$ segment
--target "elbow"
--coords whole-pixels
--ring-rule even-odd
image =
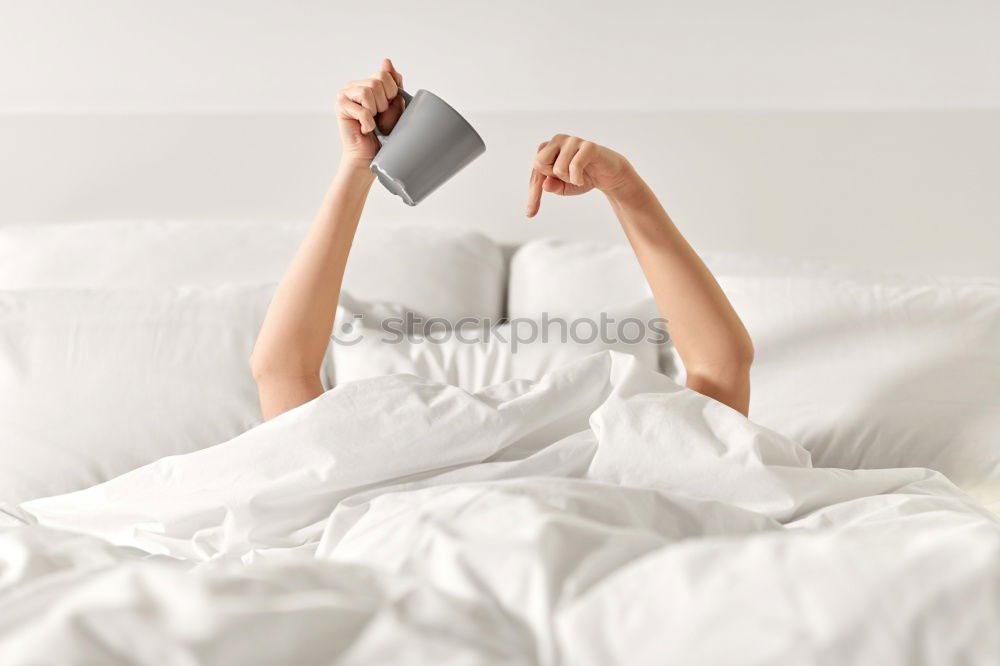
[[[248,364],[251,375],[258,386],[279,374],[279,370],[278,366],[261,355],[255,352],[248,358]]]
[[[753,358],[753,352],[752,348],[733,350],[734,351],[704,362],[684,363],[685,371],[689,383],[696,380],[706,381],[713,384],[740,384],[748,381]]]
[[[755,350],[752,340],[746,328],[741,324],[737,331],[719,353],[721,365],[743,371],[748,372],[754,360]]]
[[[746,330],[741,327],[738,332],[732,332],[723,338],[714,340],[710,345],[703,345],[699,348],[691,348],[679,349],[682,362],[688,376],[696,375],[715,376],[736,376],[748,374],[755,357],[755,349],[752,341]]]
[[[274,358],[255,350],[247,361],[252,377],[258,386],[287,383],[291,381],[320,380],[320,369],[298,358]]]
[[[687,386],[692,389],[731,407],[746,416],[749,412],[750,378],[750,371],[754,358],[754,348],[749,336],[742,336],[724,350],[720,350],[710,359],[685,365]]]
[[[258,385],[265,383],[274,379],[293,374],[290,370],[288,363],[280,362],[256,351],[249,358],[248,363],[251,374]]]
[[[736,366],[749,370],[754,360],[755,350],[753,343],[748,333],[744,332],[744,334],[739,340],[732,351],[733,361]]]
[[[254,380],[259,383],[264,374],[264,366],[260,359],[259,355],[255,352],[253,352],[248,359],[248,366]]]

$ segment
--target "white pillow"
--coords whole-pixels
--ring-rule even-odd
[[[95,288],[130,288],[272,284],[280,279],[309,227],[303,223],[270,224],[247,222],[137,221],[121,221],[0,227],[0,289]],[[499,318],[502,314],[506,267],[500,247],[480,233],[447,227],[362,224],[350,258],[343,286],[359,298],[371,301],[390,300],[427,316],[440,316],[453,321],[463,316]]]
[[[613,244],[571,240],[541,239],[523,244],[511,258],[508,281],[508,316],[512,318],[539,318],[545,313],[552,317],[598,319],[601,313],[615,313],[618,317],[637,316],[644,318],[661,316],[652,300],[652,294],[632,249],[627,243]],[[658,367],[665,375],[678,378],[678,370],[672,343],[667,340],[658,346]],[[635,304],[636,310],[629,313],[630,304]]]
[[[644,302],[651,297],[651,292],[630,246],[626,244],[606,244],[582,241],[569,241],[543,239],[525,243],[514,253],[510,263],[508,283],[508,317],[538,318],[544,312],[557,317],[590,316],[609,309],[619,309],[624,304]]]
[[[625,242],[613,244],[571,240],[543,239],[524,243],[511,258],[509,282],[508,311],[510,317],[537,317],[543,310],[559,316],[598,312],[651,297],[651,293],[631,246]],[[727,252],[703,252],[701,257],[715,275],[788,276],[879,277],[849,267],[777,257],[764,257]]]
[[[16,503],[30,498],[67,492],[98,483],[166,455],[184,453],[227,440],[261,421],[256,390],[247,362],[272,291],[271,286],[157,290],[52,290],[0,292],[0,461],[0,502]]]
[[[501,247],[481,233],[451,228],[414,225],[362,226],[350,255],[343,287],[357,298],[372,302],[391,302],[428,317],[441,317],[453,323],[464,317],[498,320],[502,317],[506,288],[506,264]]]
[[[899,280],[885,284],[833,278],[724,276],[719,280],[748,328],[756,349],[752,372],[751,419],[799,441],[811,451],[818,466],[850,468],[928,467],[942,472],[967,491],[1000,510],[1000,280]]]
[[[0,227],[0,289],[99,288],[134,288],[274,283],[279,279],[305,233],[307,225],[300,223],[271,224],[216,221],[206,222],[184,221],[121,220],[57,224],[42,224]]]
[[[336,384],[390,374],[409,374],[457,386],[471,392],[512,379],[538,379],[546,373],[600,351],[613,350],[635,355],[646,368],[657,369],[657,346],[643,338],[635,342],[636,332],[629,329],[623,340],[613,336],[601,337],[581,328],[576,336],[568,332],[564,336],[559,325],[551,326],[547,337],[542,339],[542,323],[523,320],[490,328],[432,329],[425,334],[402,334],[400,328],[394,326],[387,329],[358,325],[349,332],[342,332],[344,342],[331,346]]]

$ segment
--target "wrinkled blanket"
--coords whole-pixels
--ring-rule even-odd
[[[512,381],[473,394],[403,374],[347,384],[223,444],[182,456],[169,457],[92,488],[8,508],[0,530],[0,664],[566,664],[1000,664],[1000,521],[940,475],[924,469],[850,471],[814,468],[803,447],[615,353],[602,353],[534,381]]]

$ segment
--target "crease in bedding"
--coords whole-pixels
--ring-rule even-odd
[[[1000,653],[1000,520],[938,473],[920,468],[847,471],[814,467],[806,449],[622,355],[604,351],[534,381],[514,380],[473,393],[403,374],[343,384],[302,406],[217,446],[161,460],[80,492],[29,501],[7,512],[0,533],[0,662],[5,664],[101,662],[155,664],[310,663],[561,664],[996,664]]]

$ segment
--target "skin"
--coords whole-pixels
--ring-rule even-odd
[[[543,192],[564,196],[581,195],[596,189],[604,194],[615,213],[636,255],[662,315],[668,322],[667,329],[688,373],[686,386],[748,415],[750,387],[749,371],[753,358],[753,347],[746,329],[711,273],[677,228],[652,191],[623,156],[607,148],[576,137],[559,134],[539,146],[530,176],[527,215],[532,218],[538,213]]]
[[[527,212],[529,219],[538,213],[543,192],[569,197],[597,190],[605,195],[632,246],[687,372],[687,386],[747,415],[750,391],[749,372],[754,350],[745,328],[709,270],[683,237],[651,190],[622,155],[590,141],[560,134],[540,145],[532,163]],[[397,92],[404,80],[387,58],[373,77],[348,83],[338,94],[336,112],[343,148],[340,164],[319,211],[272,300],[249,363],[258,387],[263,417],[269,419],[321,395],[320,369],[329,341],[347,260],[366,198],[375,178],[368,167],[380,147],[373,133],[376,123],[381,131],[389,133],[402,111],[404,102]]]

